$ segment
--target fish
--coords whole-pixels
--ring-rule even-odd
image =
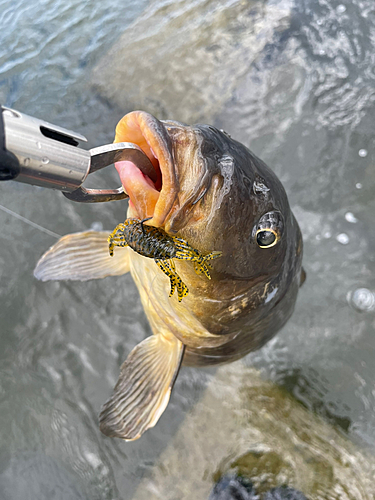
[[[223,131],[209,125],[188,125],[172,120],[160,120],[145,111],[134,111],[122,117],[116,128],[115,142],[131,142],[137,144],[149,158],[155,170],[157,181],[151,181],[131,161],[119,162],[115,165],[123,186],[129,197],[127,218],[143,221],[144,227],[151,226],[170,236],[182,239],[204,256],[214,250],[221,256],[211,262],[210,279],[196,272],[191,261],[173,259],[175,270],[190,292],[181,302],[176,295],[170,297],[170,281],[151,258],[144,256],[127,246],[117,248],[111,257],[108,242],[109,232],[91,230],[64,236],[41,257],[34,271],[35,277],[40,280],[86,280],[121,275],[129,271],[138,289],[143,307],[153,334],[134,347],[121,367],[119,378],[110,397],[101,410],[99,421],[101,431],[107,436],[133,441],[156,424],[168,405],[173,387],[181,366],[208,366],[234,361],[263,346],[286,324],[294,309],[299,288],[305,277],[302,265],[303,245],[301,231],[291,210],[285,190],[274,172],[245,146]]]

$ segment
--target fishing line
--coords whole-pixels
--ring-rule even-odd
[[[61,235],[58,234],[33,222],[26,218],[20,215],[5,207],[0,204],[0,209],[9,214],[31,226],[57,239],[61,238]]]
[[[154,278],[153,278],[151,283],[150,286],[150,290],[152,293],[153,289],[153,285],[155,280],[157,276],[157,274],[155,274]],[[150,298],[150,294],[148,294],[148,305],[152,304],[151,303]]]

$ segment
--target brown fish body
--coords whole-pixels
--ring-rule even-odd
[[[166,122],[165,126],[169,134],[173,156],[175,160],[177,181],[182,193],[177,197],[163,222],[163,226],[169,233],[183,238],[204,254],[216,249],[223,252],[222,257],[214,262],[210,281],[197,275],[189,262],[174,261],[179,274],[191,291],[180,305],[176,301],[162,300],[167,294],[152,293],[150,285],[159,279],[166,281],[157,269],[152,274],[152,268],[145,271],[145,262],[136,255],[131,256],[131,271],[139,289],[146,313],[154,332],[158,332],[168,317],[168,329],[185,345],[184,364],[216,364],[234,360],[263,345],[286,323],[293,311],[300,283],[302,252],[302,239],[298,225],[292,213],[283,187],[273,172],[244,146],[213,127],[203,125],[189,127],[173,122]],[[276,247],[260,249],[254,239],[254,225],[262,215],[275,209],[282,214],[282,236]],[[129,209],[129,216],[139,215],[132,205]],[[142,293],[142,287],[147,287],[147,293]],[[150,299],[153,294],[156,304]]]
[[[157,176],[155,184],[147,178],[130,162],[122,162],[116,165],[123,185],[130,198],[128,218],[149,219],[145,224],[163,229],[168,235],[182,238],[201,253],[222,252],[221,257],[212,262],[211,279],[196,274],[192,262],[173,259],[176,270],[190,292],[180,303],[175,296],[169,298],[170,282],[152,260],[128,248],[117,249],[113,258],[103,253],[105,236],[93,236],[92,232],[66,237],[42,257],[34,273],[40,279],[88,279],[130,271],[139,291],[143,306],[154,335],[135,347],[121,368],[121,374],[112,396],[104,406],[100,418],[102,432],[128,440],[135,439],[156,423],[166,406],[181,363],[192,365],[209,365],[235,360],[260,347],[276,334],[292,314],[301,280],[302,239],[298,225],[290,209],[285,191],[274,173],[244,146],[217,129],[204,125],[188,126],[172,121],[161,122],[144,112],[133,112],[123,117],[116,130],[116,142],[130,141],[139,145],[153,163]],[[90,256],[95,245],[97,262],[82,269],[71,254],[86,246],[90,237]],[[81,253],[77,262],[83,261]]]

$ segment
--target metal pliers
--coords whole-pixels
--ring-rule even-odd
[[[88,175],[118,161],[130,160],[147,176],[156,182],[156,173],[151,162],[138,145],[126,142],[110,144],[87,150],[78,147],[80,141],[87,142],[86,138],[79,134],[24,114],[12,109],[0,106],[0,180],[13,180],[62,191],[67,198],[74,201],[87,203],[120,200],[128,197],[122,186],[116,189],[89,189],[82,186]]]

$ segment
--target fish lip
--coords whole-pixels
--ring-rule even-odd
[[[138,145],[148,157],[153,164],[161,181],[161,187],[158,198],[155,204],[151,220],[146,223],[156,227],[165,226],[167,217],[170,212],[177,197],[178,191],[178,185],[177,174],[172,152],[172,143],[166,127],[159,120],[149,113],[142,111],[133,111],[122,118],[116,128],[116,134],[114,142],[132,142]],[[147,214],[141,213],[138,215],[143,218],[147,217]],[[155,159],[157,160],[160,171],[156,168]]]

